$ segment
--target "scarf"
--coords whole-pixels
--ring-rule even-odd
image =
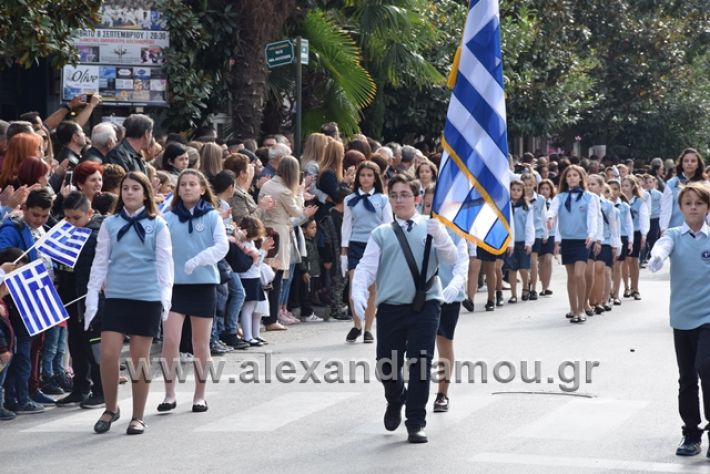
[[[566,198],[564,206],[568,212],[571,212],[571,208],[572,196],[574,194],[579,194],[576,198],[577,203],[582,197],[584,192],[580,187],[574,187],[576,188],[569,189],[567,198]]]
[[[193,225],[192,223],[193,219],[200,217],[215,209],[203,199],[200,199],[194,208],[192,213],[185,207],[182,201],[171,211],[177,215],[181,223],[188,222],[188,232],[193,233]]]
[[[348,202],[348,207],[352,208],[356,206],[358,202],[362,201],[365,208],[367,211],[375,213],[376,211],[374,206],[369,200],[369,194],[365,193],[361,194],[355,192],[355,197]]]
[[[120,212],[119,216],[128,222],[118,231],[117,237],[117,241],[120,241],[123,236],[133,227],[141,241],[144,242],[145,236],[145,230],[139,221],[147,217],[147,214],[145,209],[135,216],[130,217],[123,207]]]

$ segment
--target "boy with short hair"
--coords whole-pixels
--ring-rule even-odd
[[[299,272],[301,279],[299,283],[301,311],[300,317],[302,321],[311,322],[318,322],[323,320],[314,313],[312,304],[312,297],[320,287],[321,272],[320,265],[320,256],[316,242],[317,226],[315,219],[311,217],[301,226],[304,237],[306,252],[298,266]]]
[[[437,220],[417,214],[416,207],[420,199],[418,182],[398,174],[388,182],[389,199],[396,218],[392,223],[379,225],[371,234],[362,258],[355,271],[352,286],[353,312],[363,320],[368,299],[368,289],[374,281],[377,285],[377,345],[378,377],[383,383],[388,404],[384,417],[385,429],[393,432],[401,422],[401,407],[406,404],[406,423],[409,443],[425,443],[429,440],[423,430],[426,424],[426,405],[429,395],[431,366],[443,297],[441,285],[437,273],[439,263],[455,264],[458,251],[445,229]],[[409,247],[418,273],[422,272],[427,234],[432,236],[432,246],[422,289],[421,278],[403,274],[410,268],[405,253],[404,243]],[[410,363],[408,387],[404,384],[402,372],[405,350]]]

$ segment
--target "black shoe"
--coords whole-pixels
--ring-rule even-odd
[[[516,296],[512,296],[508,301],[509,304],[515,304],[519,301],[518,300]]]
[[[143,421],[136,418],[132,418],[126,431],[126,434],[131,435],[139,435],[144,433],[146,425]]]
[[[701,451],[701,439],[700,435],[691,435],[685,434],[682,439],[680,444],[676,450],[676,455],[681,456],[693,456],[699,454]]]
[[[495,302],[491,300],[487,301],[487,302],[485,306],[485,310],[488,311],[494,311],[495,307]]]
[[[530,299],[529,296],[529,290],[524,290],[522,291],[522,295],[521,297],[522,301],[527,301]]]
[[[542,291],[541,295],[548,296],[553,294],[552,290],[546,289],[547,290],[543,290],[543,293]]]
[[[423,430],[423,428],[418,428],[414,428],[408,429],[408,442],[416,444],[424,443],[428,443],[428,438],[426,434]]]
[[[90,394],[92,395],[79,403],[80,407],[84,409],[90,409],[101,408],[105,406],[105,400],[103,394]]]
[[[363,340],[364,343],[372,343],[374,342],[374,338],[371,332],[369,331],[364,331]]]
[[[243,350],[248,348],[249,344],[237,335],[235,334],[224,334],[220,336],[221,341],[228,346],[238,350]]]
[[[72,392],[66,396],[56,401],[57,406],[64,406],[81,403],[90,397],[88,393]]]
[[[445,394],[441,393],[437,393],[436,398],[434,402],[433,412],[436,413],[443,412],[447,412],[449,407],[449,399]]]
[[[474,311],[474,304],[471,299],[467,298],[463,300],[462,305],[467,311],[472,312]]]
[[[54,380],[55,384],[59,386],[64,392],[69,393],[73,390],[73,379],[65,373],[59,375],[55,375]]]
[[[620,299],[618,298],[614,298],[613,301],[613,305],[618,306],[620,306],[622,304]]]
[[[504,305],[503,294],[502,296],[502,291],[498,290],[496,292],[496,306],[498,306],[500,307]]]
[[[116,421],[120,418],[120,408],[117,408],[115,413],[108,410],[105,410],[101,416],[102,418],[106,415],[112,416],[110,420],[106,421],[100,419],[95,423],[94,427],[94,431],[99,434],[107,432],[110,428],[112,423]]]
[[[353,327],[348,333],[346,337],[346,342],[355,342],[362,332],[362,330],[357,328]]]
[[[623,296],[624,298],[628,298],[631,297],[631,293],[628,289],[624,291]]]
[[[164,412],[168,412],[173,410],[177,407],[176,401],[172,401],[174,402],[163,402],[158,405],[157,410],[157,411],[162,413]]]
[[[205,400],[203,404],[193,404],[192,408],[192,412],[198,413],[202,413],[207,411],[208,410],[208,406],[206,401]]]
[[[353,319],[346,313],[342,312],[333,312],[331,316],[330,315],[330,319],[334,319],[340,321],[344,321]]]
[[[532,301],[538,300],[538,294],[536,290],[531,290],[529,294],[529,300]]]
[[[384,416],[384,426],[387,431],[395,431],[399,426],[401,422],[401,412],[403,404],[399,403],[388,403]]]
[[[62,395],[66,392],[56,383],[54,377],[49,377],[46,381],[41,387],[42,392],[48,395]]]
[[[210,345],[211,356],[212,355],[223,355],[227,353],[228,352],[220,347],[220,346],[215,343],[214,343]]]
[[[606,310],[600,305],[596,305],[594,308],[594,310],[597,315],[601,314]]]
[[[605,310],[604,311],[608,312],[612,310],[612,308],[609,304],[605,304],[601,307]]]
[[[641,300],[641,297],[639,292],[638,291],[634,291],[631,296],[632,296],[634,300]]]
[[[260,337],[256,337],[255,339],[260,342],[263,344],[261,345],[268,345],[268,343],[267,341]]]

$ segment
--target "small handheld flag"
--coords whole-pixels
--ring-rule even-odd
[[[449,83],[453,88],[443,135],[443,152],[432,209],[432,214],[454,231],[489,252],[498,255],[505,251],[510,241],[510,210],[507,132],[500,38],[499,0],[471,0],[461,46],[457,52]]]
[[[5,281],[23,322],[29,334],[33,336],[42,332],[68,319],[68,315],[45,267],[42,261],[38,259],[6,276]]]
[[[75,266],[81,251],[91,235],[91,229],[76,227],[64,220],[62,220],[45,234],[36,244],[37,250],[59,263],[72,268]]]
[[[163,214],[167,213],[170,209],[172,202],[173,198],[173,194],[174,193],[170,192],[165,197],[162,203],[158,205],[159,213]]]

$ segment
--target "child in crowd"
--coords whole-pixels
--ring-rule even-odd
[[[318,322],[323,320],[320,317],[316,316],[313,310],[312,303],[312,297],[321,289],[321,266],[320,257],[316,241],[317,225],[315,219],[311,218],[301,226],[303,234],[305,240],[306,252],[298,266],[301,277],[301,281],[299,281],[301,310],[301,320],[308,322]]]
[[[632,249],[627,263],[630,280],[630,285],[629,296],[637,300],[641,299],[638,286],[639,278],[640,265],[639,261],[641,249],[645,246],[647,235],[650,227],[649,212],[649,208],[643,199],[637,179],[634,175],[630,175],[622,179],[621,186],[622,191],[629,201],[630,210],[633,222],[634,240]]]
[[[681,443],[676,450],[676,456],[691,456],[699,454],[702,435],[698,380],[700,378],[706,422],[710,422],[708,411],[710,404],[710,311],[710,294],[707,290],[707,283],[710,278],[710,228],[705,222],[710,206],[710,191],[701,183],[689,183],[678,192],[679,210],[685,220],[680,226],[667,229],[652,249],[648,267],[653,272],[660,270],[666,257],[671,260],[670,275],[670,324],[673,329],[674,342],[679,375],[678,400],[679,413],[683,422]],[[710,457],[710,449],[706,455]]]
[[[94,210],[97,214],[105,216],[113,214],[118,199],[118,195],[108,192],[102,192],[94,195],[91,205]]]
[[[549,231],[546,224],[547,218],[547,210],[546,201],[544,197],[536,193],[537,183],[534,174],[526,173],[521,176],[521,180],[525,186],[525,197],[532,208],[535,232],[535,239],[530,257],[531,262],[530,271],[529,299],[533,301],[538,299],[538,294],[536,290],[539,274],[539,261],[544,245],[548,242],[549,236]]]
[[[513,304],[518,302],[517,293],[517,276],[519,272],[522,282],[522,300],[526,302],[529,298],[529,282],[530,256],[535,239],[534,209],[529,204],[525,196],[525,184],[521,181],[511,181],[510,188],[511,217],[514,222],[513,231],[514,246],[512,255],[509,251],[506,261],[508,269],[508,277],[511,289],[511,296],[508,302]]]

